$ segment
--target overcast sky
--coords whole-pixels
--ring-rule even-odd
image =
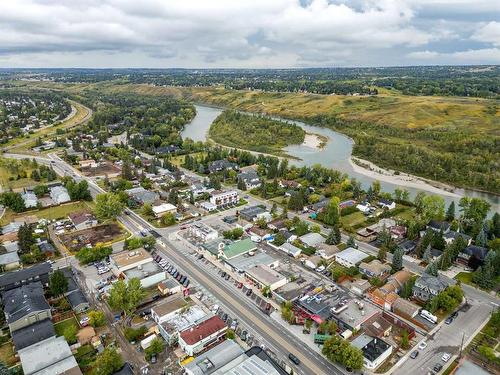
[[[184,67],[188,68],[223,67],[246,68],[374,66],[455,64],[500,64],[500,0],[233,0],[0,0],[0,67],[144,67],[161,68]]]

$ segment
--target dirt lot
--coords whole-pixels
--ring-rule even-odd
[[[86,176],[94,177],[99,176],[104,176],[109,175],[107,176],[111,178],[116,176],[120,174],[121,172],[120,168],[110,163],[103,163],[98,166],[99,167],[93,168],[84,168],[82,169],[82,173]]]
[[[111,242],[124,234],[124,232],[118,224],[106,224],[90,228],[61,235],[60,238],[62,242],[69,251],[77,251],[89,244],[94,247],[98,243],[104,243]]]

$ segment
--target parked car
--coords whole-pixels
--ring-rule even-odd
[[[84,316],[80,319],[79,324],[80,322],[80,326],[84,327],[88,326],[90,320],[88,316]]]
[[[444,353],[441,358],[442,361],[446,363],[451,357],[452,356],[448,353]]]
[[[458,311],[453,312],[450,316],[451,318],[455,319],[458,315]]]
[[[453,322],[453,318],[451,316],[449,317],[445,320],[445,324],[449,325],[450,324]]]
[[[246,292],[247,297],[248,296],[251,296],[252,294],[252,289],[248,289]]]
[[[410,355],[411,358],[414,359],[419,355],[419,353],[416,349],[415,351],[413,351]]]
[[[186,279],[183,283],[184,288],[185,287],[188,287],[190,283],[189,279],[187,277]]]
[[[228,315],[227,313],[223,313],[221,318],[225,323],[228,319]]]
[[[181,281],[179,280],[181,279],[183,275],[179,273],[178,273],[176,277],[175,277],[177,281]]]
[[[433,369],[436,373],[440,371],[442,371],[440,370],[444,367],[440,364],[438,363],[434,365]]]
[[[294,355],[291,353],[290,352],[288,356],[289,358],[295,365],[299,365],[301,363],[299,359]]]
[[[230,329],[234,331],[235,330],[236,330],[238,323],[237,319],[236,319],[232,321],[230,327]]]
[[[222,272],[221,277],[225,278],[224,277],[226,276],[226,272]]]
[[[246,330],[243,330],[241,333],[240,337],[242,341],[246,341],[247,340],[247,336],[248,334]]]
[[[229,280],[230,279],[230,275],[228,274],[226,274],[225,279],[225,280]]]
[[[216,314],[217,313],[219,309],[219,305],[215,304],[216,305],[213,305],[211,310],[213,314]]]
[[[424,350],[427,346],[427,343],[424,341],[422,342],[418,345],[418,349],[420,350]]]
[[[183,284],[187,278],[186,276],[182,276],[182,278],[178,281],[182,284]]]

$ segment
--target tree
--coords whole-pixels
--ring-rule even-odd
[[[101,220],[113,219],[120,215],[123,211],[125,207],[118,194],[110,193],[106,193],[102,194],[97,194],[95,208],[94,212],[97,218]]]
[[[485,228],[482,228],[476,238],[475,243],[477,246],[486,247],[488,242],[487,235],[484,229]]]
[[[5,192],[1,194],[0,198],[0,202],[2,202],[4,206],[8,207],[14,211],[14,212],[19,213],[25,211],[26,209],[24,202],[24,201],[19,193],[11,192]]]
[[[310,332],[311,326],[312,328],[313,321],[310,319],[306,319],[304,323],[305,330],[308,332]]]
[[[160,221],[163,226],[170,226],[175,224],[176,223],[176,219],[174,214],[170,212],[169,212],[165,214],[160,218]]]
[[[432,262],[426,267],[425,272],[429,274],[437,277],[438,275],[438,266],[436,262]]]
[[[323,217],[323,222],[329,225],[334,225],[339,223],[340,214],[339,209],[339,205],[340,201],[338,197],[333,197],[328,204],[325,209]]]
[[[71,344],[75,342],[76,342],[78,329],[76,325],[70,325],[66,327],[63,332],[63,335],[66,341]]]
[[[24,224],[19,227],[18,234],[18,245],[21,252],[22,253],[26,253],[30,251],[31,251],[31,247],[36,243],[36,241],[33,235],[33,230],[31,225],[29,224]]]
[[[72,179],[68,179],[65,185],[71,200],[84,200],[88,201],[92,200],[92,197],[88,187],[88,183],[85,179],[77,183]]]
[[[104,259],[112,253],[112,247],[103,246],[102,244],[98,244],[92,248],[84,247],[76,254],[76,258],[78,259],[81,264],[87,264]]]
[[[362,368],[363,364],[363,355],[360,349],[356,348],[349,344],[349,342],[343,339],[339,335],[334,335],[327,340],[326,340],[323,347],[322,352],[329,360],[333,362],[337,362],[343,365],[352,369],[358,369]]]
[[[121,175],[123,179],[129,181],[133,179],[134,178],[130,162],[127,160],[128,161],[124,161],[122,167],[122,173]]]
[[[60,270],[55,270],[50,276],[49,283],[49,287],[51,291],[51,293],[55,296],[59,296],[64,294],[68,289],[68,281],[65,276],[63,272]]]
[[[327,238],[325,241],[326,244],[331,245],[338,245],[341,241],[341,235],[340,230],[338,225],[334,225]]]
[[[482,288],[487,289],[492,289],[495,285],[495,278],[499,271],[496,269],[495,264],[498,263],[498,259],[500,256],[497,252],[493,251],[489,251],[485,258],[483,265],[478,268],[473,274],[472,281],[478,285]]]
[[[234,331],[230,329],[229,328],[226,332],[226,338],[232,340],[234,340],[236,336]]]
[[[356,246],[355,238],[351,235],[350,235],[346,243],[347,247],[351,247],[355,248]]]
[[[401,337],[401,342],[400,342],[402,349],[404,349],[405,350],[409,348],[409,335],[407,330],[403,330]]]
[[[156,355],[160,353],[164,350],[164,341],[161,339],[157,337],[158,338],[153,339],[147,349],[145,349],[146,359],[150,360],[153,355]]]
[[[426,196],[425,192],[419,191],[416,195],[414,199],[415,212],[420,215],[422,214],[424,205],[424,199]]]
[[[105,315],[103,311],[93,310],[88,312],[87,316],[89,317],[89,324],[93,327],[97,327],[104,326],[106,322],[106,320]]]
[[[13,375],[13,374],[9,369],[4,363],[0,362],[0,375]]]
[[[383,246],[379,249],[377,257],[379,261],[384,262],[385,262],[387,254],[387,250],[385,246]]]
[[[241,179],[238,179],[237,187],[239,190],[246,191],[247,189],[246,183],[245,183],[244,179],[240,178]]]
[[[270,297],[272,295],[270,286],[266,285],[267,286],[264,286],[261,290],[262,295],[265,297]]]
[[[395,272],[401,270],[403,266],[403,254],[404,254],[402,249],[398,247],[394,252],[393,254],[392,263],[392,270]]]
[[[455,218],[456,212],[455,203],[453,200],[448,207],[447,211],[446,212],[446,220],[450,222],[454,220]]]
[[[108,301],[110,306],[115,310],[122,310],[127,315],[131,314],[135,309],[141,300],[145,297],[146,293],[142,287],[139,279],[135,278],[131,278],[127,284],[125,281],[121,280],[113,284]]]
[[[93,367],[91,373],[93,375],[112,375],[123,367],[123,361],[121,356],[113,346],[107,346],[102,353],[99,354],[93,364]]]
[[[459,205],[461,213],[460,220],[467,233],[471,234],[472,236],[476,236],[480,230],[480,226],[484,221],[488,213],[490,208],[490,204],[482,199],[478,198],[462,197],[459,202]]]
[[[378,180],[374,180],[371,185],[374,196],[374,197],[378,197],[378,196],[380,193],[381,189],[381,185],[379,181]]]
[[[152,205],[149,203],[145,203],[142,208],[142,211],[143,215],[153,217],[155,216]]]
[[[429,264],[431,260],[431,247],[429,244],[425,250],[422,259],[428,264]]]
[[[422,209],[421,216],[424,221],[427,222],[432,219],[437,220],[443,220],[445,215],[445,203],[444,199],[440,196],[436,195],[431,195],[423,197],[422,202]]]
[[[178,204],[179,198],[177,189],[171,189],[171,190],[168,197],[168,203],[171,203],[172,205],[176,205]]]
[[[500,214],[497,212],[495,212],[492,218],[491,223],[491,231],[496,238],[500,238]]]

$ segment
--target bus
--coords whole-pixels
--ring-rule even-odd
[[[432,314],[428,311],[424,309],[420,312],[420,316],[432,323],[435,324],[437,323],[438,319],[435,315]]]

